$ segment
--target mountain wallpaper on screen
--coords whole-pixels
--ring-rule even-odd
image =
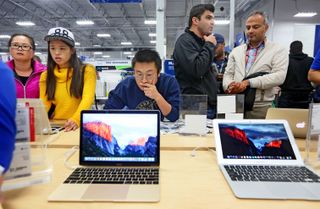
[[[220,126],[220,134],[224,157],[232,155],[239,156],[284,156],[282,157],[289,156],[294,156],[293,151],[288,138],[285,131],[281,131],[269,129],[263,132],[259,131],[253,129],[242,129],[233,125],[224,124]]]
[[[152,157],[156,156],[157,146],[157,138],[153,136],[146,137],[142,136],[136,139],[131,139],[129,144],[122,149],[121,148],[118,143],[117,137],[113,135],[111,126],[106,124],[102,122],[89,122],[83,124],[83,129],[82,136],[83,134],[82,142],[85,149],[83,149],[83,157],[96,157],[94,156],[101,157]],[[127,129],[122,131],[128,131]]]

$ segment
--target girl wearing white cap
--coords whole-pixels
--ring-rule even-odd
[[[77,129],[79,127],[81,110],[90,109],[94,100],[96,80],[96,72],[94,67],[88,64],[84,65],[77,56],[75,47],[75,40],[73,34],[68,30],[61,27],[51,28],[45,38],[48,43],[48,58],[47,62],[48,70],[41,75],[40,82],[40,97],[44,103],[51,119],[66,119],[65,126],[64,124],[65,131],[69,131]]]

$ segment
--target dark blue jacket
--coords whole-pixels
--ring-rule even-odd
[[[124,80],[119,83],[116,88],[109,93],[108,100],[106,101],[104,109],[121,109],[125,108],[132,109],[159,109],[157,106],[155,101],[147,97],[142,90],[140,90],[133,76],[130,76]],[[176,121],[179,117],[179,110],[180,92],[178,84],[175,78],[172,76],[161,73],[156,84],[156,87],[158,91],[162,96],[172,107],[171,112],[165,117],[171,121]],[[162,119],[164,117],[161,113]]]
[[[15,115],[16,113],[16,91],[13,72],[6,65],[0,61],[0,164],[5,170],[5,171],[9,168],[14,148],[16,131]]]

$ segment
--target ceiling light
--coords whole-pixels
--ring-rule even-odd
[[[35,46],[38,46],[38,43],[35,43]]]
[[[0,52],[0,55],[7,55],[7,53],[5,52]]]
[[[156,33],[149,33],[149,37],[156,37]]]
[[[110,55],[104,55],[101,57],[106,58],[110,58]]]
[[[18,25],[23,26],[33,26],[36,24],[30,21],[19,21],[15,23]]]
[[[37,55],[41,55],[43,53],[39,52],[36,52],[33,54]]]
[[[78,46],[81,44],[79,42],[75,42],[75,45]]]
[[[97,34],[97,37],[111,37],[111,35],[109,34]]]
[[[94,44],[93,47],[100,47],[102,46],[98,44]]]
[[[133,53],[131,52],[123,52],[124,55],[131,55]]]
[[[11,36],[7,35],[0,35],[0,38],[3,39],[10,39]]]
[[[230,20],[214,20],[214,24],[217,25],[226,25],[230,24]]]
[[[293,16],[296,17],[312,17],[318,14],[315,12],[298,12],[298,13]]]
[[[92,25],[95,23],[93,21],[89,20],[80,20],[75,22],[79,25]]]
[[[95,52],[92,54],[97,55],[102,55],[104,53],[100,52]]]
[[[156,44],[156,40],[151,40],[150,43],[152,44]]]
[[[155,20],[146,20],[145,19],[144,24],[153,25],[157,24],[157,21]]]
[[[129,55],[126,57],[132,58],[135,56],[133,55]]]
[[[132,45],[132,42],[121,42],[121,45]]]

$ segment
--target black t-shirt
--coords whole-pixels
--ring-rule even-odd
[[[20,76],[18,75],[19,80],[21,81],[24,86],[25,86],[27,81],[29,77],[29,76],[24,77],[26,76]]]

